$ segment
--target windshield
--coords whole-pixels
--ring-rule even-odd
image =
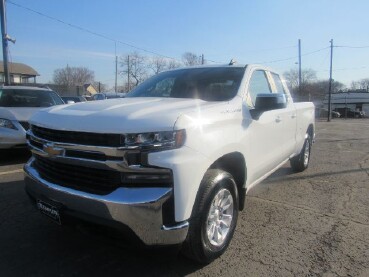
[[[127,95],[127,97],[158,97],[181,98],[195,98],[207,101],[224,101],[232,99],[236,95],[245,70],[244,68],[195,68],[191,69],[186,69],[170,71],[159,74],[149,79],[140,85],[134,90]]]
[[[56,93],[52,91],[38,90],[16,89],[0,89],[0,106],[5,107],[48,107],[50,106],[64,104],[62,100]]]

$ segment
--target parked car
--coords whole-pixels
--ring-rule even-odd
[[[365,116],[365,112],[363,111],[356,111],[349,108],[336,108],[335,111],[339,112],[341,115],[341,117],[358,118],[364,118]]]
[[[124,98],[125,96],[125,94],[121,93],[109,92],[106,92],[102,93],[97,93],[92,96],[92,99],[95,100],[102,100],[118,98]]]
[[[61,97],[64,102],[64,103],[69,104],[81,102],[85,102],[87,101],[85,97],[81,96],[63,96]]]
[[[74,217],[109,226],[127,227],[147,245],[174,245],[183,244],[182,250],[185,255],[202,263],[208,263],[221,255],[227,249],[236,228],[238,212],[244,208],[246,196],[256,185],[289,160],[293,171],[300,172],[308,168],[315,131],[313,102],[294,103],[287,87],[283,82],[279,74],[268,68],[256,65],[227,65],[179,69],[160,73],[144,82],[123,99],[115,99],[55,108],[37,113],[32,117],[29,143],[33,156],[24,167],[26,190],[31,199],[41,212],[60,224],[65,218]]]
[[[93,100],[92,96],[88,95],[83,95],[83,96],[86,100],[87,101],[92,101]]]
[[[35,87],[19,86],[4,86],[0,88],[0,149],[19,147],[26,147],[26,132],[29,127],[29,119],[34,113],[46,107],[51,107],[49,106],[64,104],[64,103],[57,93],[49,89]]]
[[[324,108],[316,108],[316,114],[315,114],[317,118],[322,117],[327,117],[328,115],[328,109]],[[342,116],[341,115],[339,112],[335,111],[332,110],[331,112],[331,116],[334,118],[338,118]]]

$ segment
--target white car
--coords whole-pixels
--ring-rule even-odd
[[[29,127],[28,121],[33,114],[46,107],[57,105],[64,104],[61,98],[54,91],[45,88],[22,86],[4,86],[0,88],[0,149],[5,149],[22,147],[26,147],[26,132]]]

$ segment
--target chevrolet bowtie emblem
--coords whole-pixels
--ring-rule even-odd
[[[43,151],[47,153],[50,156],[56,156],[63,155],[64,150],[63,148],[55,147],[55,145],[51,143],[46,143],[48,144],[43,145]]]

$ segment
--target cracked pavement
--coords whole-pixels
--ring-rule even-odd
[[[10,153],[11,159],[1,155],[0,168],[0,276],[83,276],[87,275],[164,276],[316,276],[369,276],[369,119],[356,119],[354,120],[335,120],[331,122],[317,122],[316,141],[313,147],[311,163],[307,171],[297,174],[292,172],[288,163],[247,194],[245,210],[240,213],[236,232],[229,248],[223,256],[206,266],[198,265],[166,249],[148,249],[137,247],[126,241],[111,237],[107,238],[104,233],[94,233],[57,226],[42,216],[32,207],[23,190],[23,175],[19,170],[28,157],[26,153]],[[12,172],[5,175],[1,172]]]

